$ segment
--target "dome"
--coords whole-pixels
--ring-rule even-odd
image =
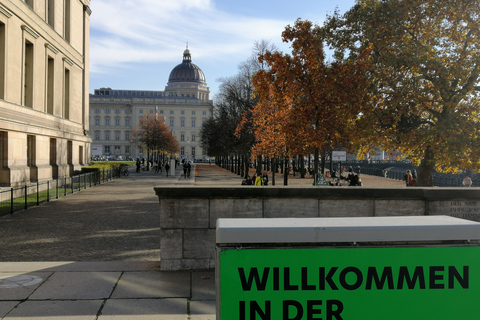
[[[183,62],[175,67],[171,72],[169,77],[168,84],[182,82],[192,82],[202,84],[206,84],[205,77],[203,71],[196,65],[191,62],[191,56],[190,52],[187,47],[183,54]]]

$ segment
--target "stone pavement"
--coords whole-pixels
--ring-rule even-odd
[[[185,179],[179,167],[174,176],[143,171],[139,173],[131,172],[129,176],[111,181],[11,215],[0,217],[0,319],[46,319],[96,319],[101,320],[174,319],[206,320],[215,319],[215,279],[213,271],[176,272],[160,272],[159,228],[158,200],[153,190],[153,186],[164,185],[230,186],[240,185],[242,178],[214,165],[197,165],[195,177]],[[371,187],[403,187],[403,182],[362,175],[364,185]],[[311,186],[311,179],[289,179],[289,187]],[[283,179],[277,177],[277,186],[283,184]]]

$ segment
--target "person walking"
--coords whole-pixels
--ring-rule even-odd
[[[411,185],[412,179],[412,175],[410,170],[407,170],[405,175],[404,178],[407,187]]]
[[[139,158],[137,158],[136,163],[136,172],[138,173],[140,172],[141,162]]]
[[[263,185],[268,186],[269,178],[268,179],[268,175],[265,171],[263,174]]]
[[[255,186],[259,186],[263,185],[263,178],[260,174],[256,177],[255,182]]]
[[[166,173],[167,178],[169,175],[169,173],[170,165],[168,164],[168,160],[165,165]]]

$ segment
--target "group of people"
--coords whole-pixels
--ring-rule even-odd
[[[265,171],[262,176],[260,173],[259,175],[255,174],[254,173],[253,177],[247,176],[247,177],[244,181],[243,179],[241,185],[245,185],[268,186],[269,178],[268,179],[268,175]]]
[[[165,163],[165,165],[163,165],[162,161],[156,161],[150,160],[150,164],[152,168],[152,170],[156,173],[162,173],[163,167],[165,167],[167,178],[169,174],[169,172],[170,166],[168,160]],[[142,158],[143,159],[137,158],[136,163],[136,172],[139,173],[141,169],[141,167],[145,165],[145,160],[146,159]]]

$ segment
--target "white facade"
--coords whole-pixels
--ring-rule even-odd
[[[90,94],[90,131],[93,145],[103,147],[103,156],[123,157],[122,159],[147,157],[147,153],[133,138],[131,134],[133,130],[138,129],[138,125],[141,118],[147,115],[156,116],[164,120],[179,143],[181,150],[176,156],[180,159],[199,160],[208,160],[207,155],[200,146],[200,131],[203,123],[212,116],[213,103],[209,98],[209,89],[206,84],[203,72],[191,62],[190,54],[187,48],[184,53],[184,61],[172,70],[168,83],[164,91],[130,90],[117,90],[109,88],[94,89],[94,94]]]
[[[91,138],[88,134],[88,85],[90,0],[67,0],[63,1],[43,0],[1,0],[0,5],[0,186],[7,187],[23,186],[35,182],[41,182],[70,175],[77,170],[89,159]]]

